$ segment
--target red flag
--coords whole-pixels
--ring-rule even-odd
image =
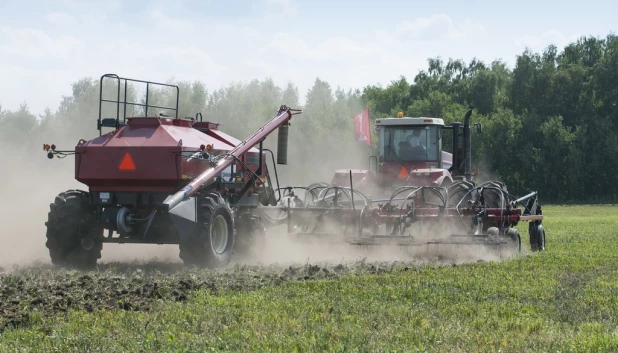
[[[371,147],[371,137],[369,117],[369,109],[368,107],[358,114],[354,116],[355,136],[357,141],[365,144]]]

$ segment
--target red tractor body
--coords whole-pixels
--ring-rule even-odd
[[[460,168],[453,167],[453,154],[442,150],[443,130],[456,130],[453,134],[453,146],[460,146],[459,122],[446,127],[442,119],[422,117],[418,118],[403,117],[402,113],[398,118],[376,119],[375,126],[379,139],[377,151],[377,155],[370,157],[370,170],[346,169],[337,170],[330,184],[336,186],[350,186],[350,173],[352,173],[354,187],[372,196],[383,197],[403,186],[438,187],[451,185],[457,179],[465,179],[470,180],[471,175],[463,170],[468,165],[460,162]],[[464,129],[464,134],[469,131],[468,115]],[[371,160],[376,160],[371,169]],[[463,152],[456,156],[464,156]]]

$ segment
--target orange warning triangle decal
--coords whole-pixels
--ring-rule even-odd
[[[135,165],[130,154],[128,153],[126,153],[122,161],[119,166],[119,169],[122,170],[136,170]]]
[[[408,177],[410,175],[405,167],[402,167],[398,176],[399,179],[403,179]]]

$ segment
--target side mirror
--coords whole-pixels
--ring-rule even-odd
[[[475,130],[476,134],[481,134],[482,132],[482,124],[480,123],[476,123],[475,126]]]

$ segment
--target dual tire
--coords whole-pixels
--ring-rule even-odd
[[[47,222],[45,224],[47,228],[46,235],[46,244],[53,264],[67,267],[88,268],[95,266],[97,261],[101,256],[102,246],[101,242],[91,242],[85,248],[82,244],[85,237],[92,239],[95,231],[93,214],[90,207],[88,193],[80,190],[69,190],[59,194],[51,204]]]
[[[227,265],[230,261],[234,247],[236,234],[234,219],[231,210],[222,197],[217,194],[213,193],[198,197],[198,206],[197,225],[185,241],[181,242],[179,246],[180,256],[186,266],[194,266],[212,268],[219,268]]]
[[[46,243],[52,263],[59,266],[87,269],[96,266],[97,260],[101,258],[102,242],[91,240],[97,238],[93,232],[97,230],[94,214],[90,205],[88,192],[78,190],[69,190],[59,194],[51,204],[46,224]],[[198,224],[185,242],[180,243],[180,256],[186,265],[196,265],[200,267],[216,268],[225,266],[229,263],[235,243],[235,233],[234,220],[230,208],[218,194],[208,194],[207,196],[198,198]],[[91,241],[83,241],[90,238]]]

